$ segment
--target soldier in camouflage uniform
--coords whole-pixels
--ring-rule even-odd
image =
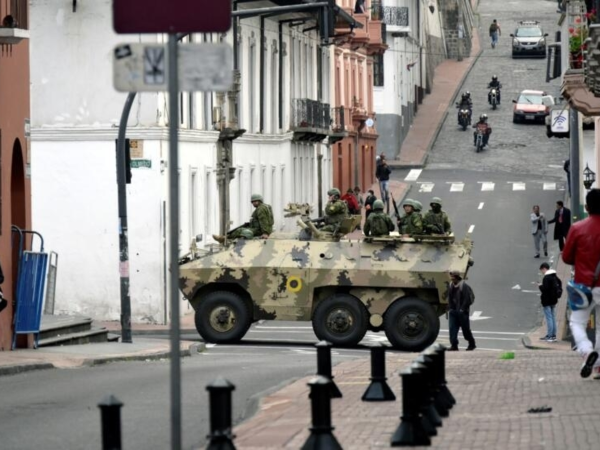
[[[328,191],[329,200],[325,208],[325,216],[323,221],[326,225],[319,229],[321,231],[334,232],[338,227],[342,220],[350,216],[346,202],[340,200],[341,194],[338,188],[333,188]]]
[[[423,220],[424,229],[427,233],[434,234],[450,234],[452,231],[450,222],[447,213],[442,210],[442,201],[439,197],[435,197],[431,200],[430,207],[431,205],[431,210],[427,212]]]
[[[398,227],[401,235],[418,235],[423,234],[423,224],[422,219],[419,213],[415,213],[415,201],[411,199],[407,199],[403,202],[403,206],[405,213],[405,215],[398,219]]]
[[[373,205],[373,211],[366,220],[364,227],[364,232],[365,236],[375,237],[382,236],[387,236],[395,229],[393,222],[389,216],[383,212],[384,204],[382,200],[376,200]]]
[[[243,238],[250,239],[254,237],[259,237],[265,239],[272,233],[274,222],[272,210],[271,206],[263,203],[263,197],[259,194],[253,194],[251,197],[251,202],[255,209],[252,215],[249,223],[247,227],[241,227],[227,234],[227,239],[234,239]],[[225,240],[225,236],[213,235],[213,239],[222,244]]]

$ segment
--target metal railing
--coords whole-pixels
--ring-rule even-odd
[[[409,26],[409,7],[397,7],[383,6],[380,0],[373,0],[371,8],[371,20],[380,20],[388,26],[401,26],[405,27]]]
[[[0,3],[0,28],[11,28],[28,29],[28,0],[2,0]]]
[[[342,105],[337,107],[331,108],[331,127],[333,132],[336,133],[344,132],[346,129],[346,110]]]
[[[320,101],[308,99],[292,99],[292,106],[291,129],[306,128],[329,129],[331,122],[331,109],[329,104],[320,102]]]

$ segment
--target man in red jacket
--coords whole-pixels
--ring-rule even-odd
[[[359,214],[359,206],[358,201],[355,195],[353,189],[349,188],[346,193],[341,198],[341,200],[345,201],[347,204],[349,213],[352,214]]]
[[[593,301],[588,308],[572,311],[570,318],[570,325],[578,353],[585,358],[585,362],[581,369],[582,378],[589,376],[593,368],[595,375],[600,376],[600,366],[597,366],[598,358],[598,352],[600,348],[600,327],[596,327],[597,331],[595,349],[587,336],[585,328],[593,308],[596,308],[596,318],[600,317],[600,280],[594,281],[594,275],[600,260],[600,189],[591,189],[586,196],[586,207],[589,217],[572,225],[569,231],[562,254],[563,261],[567,264],[575,266],[574,282],[582,284],[592,289]]]

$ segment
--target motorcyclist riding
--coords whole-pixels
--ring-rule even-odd
[[[461,95],[461,98],[459,102],[457,102],[458,114],[458,119],[460,124],[460,111],[463,109],[467,109],[469,112],[469,124],[471,124],[472,106],[472,102],[470,97],[470,93],[471,92],[467,91]]]
[[[492,133],[492,128],[488,125],[487,121],[488,117],[486,114],[482,114],[480,117],[478,122],[472,127],[476,129],[473,135],[474,137],[474,145],[477,145],[477,135],[478,131],[483,131],[483,146],[485,147],[488,143],[490,134]]]
[[[496,75],[493,75],[491,81],[489,82],[487,87],[490,89],[495,88],[497,91],[497,103],[500,104],[501,102],[501,90],[502,86]],[[492,104],[491,103],[491,90],[488,94],[488,103]]]

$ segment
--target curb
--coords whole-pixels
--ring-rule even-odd
[[[18,374],[38,370],[42,370],[53,369],[56,367],[51,363],[35,363],[31,364],[27,364],[19,365],[12,366],[0,367],[0,376],[10,375],[14,375]]]
[[[521,337],[521,341],[524,347],[531,350],[551,350],[551,349],[543,347],[539,347],[532,344],[530,337],[528,335]]]
[[[84,359],[81,366],[90,367],[101,365],[113,362],[126,361],[152,361],[164,359],[169,359],[171,354],[170,350],[149,354],[143,354],[119,356],[102,357],[94,358]],[[187,349],[180,349],[180,356],[185,357],[191,357],[198,353],[203,352],[206,348],[205,343],[191,343]]]

